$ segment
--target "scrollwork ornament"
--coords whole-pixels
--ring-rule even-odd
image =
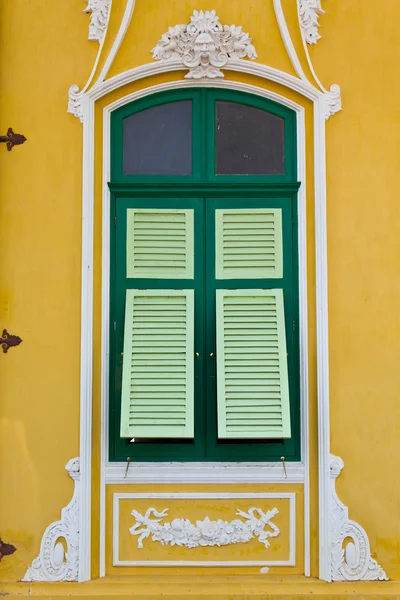
[[[177,518],[170,523],[160,523],[168,515],[168,509],[159,512],[151,506],[144,515],[135,510],[131,513],[137,521],[129,530],[132,535],[138,536],[138,548],[143,548],[143,540],[151,537],[152,542],[159,542],[163,545],[178,546],[183,546],[187,548],[194,548],[200,546],[222,546],[239,543],[246,543],[255,538],[266,547],[270,546],[269,538],[278,536],[280,532],[279,528],[271,521],[279,512],[277,508],[264,512],[260,508],[252,507],[246,512],[238,510],[236,514],[245,520],[235,519],[229,522],[220,519],[213,521],[208,517],[193,524],[189,519]]]
[[[248,34],[242,31],[242,27],[233,25],[229,26],[220,23],[215,11],[194,11],[190,23],[186,25],[182,24],[169,28],[152,50],[154,60],[181,60],[183,65],[190,70],[184,77],[197,79],[206,78],[220,78],[224,76],[221,70],[227,63],[229,59],[236,60],[247,58],[254,60],[258,57]]]
[[[332,581],[380,580],[388,580],[382,568],[371,555],[368,537],[364,529],[356,522],[348,519],[348,509],[339,499],[336,493],[335,483],[344,465],[342,459],[331,454],[330,466],[331,494],[330,526],[331,536],[331,573]]]
[[[22,580],[26,582],[37,581],[77,581],[79,565],[79,506],[80,476],[80,462],[79,457],[70,460],[65,467],[75,484],[73,496],[70,502],[61,512],[61,519],[48,526],[43,535],[39,555],[33,561]],[[64,550],[64,546],[61,540],[65,542],[66,552]]]
[[[71,114],[77,118],[83,123],[84,118],[83,115],[83,104],[84,92],[79,90],[79,86],[75,84],[70,86],[69,90],[68,99],[68,113]]]
[[[306,42],[311,45],[316,44],[321,37],[318,31],[320,26],[318,20],[320,15],[325,13],[321,5],[321,0],[298,0],[298,7],[300,23],[302,34]]]
[[[342,110],[341,93],[340,86],[336,84],[332,84],[328,92],[327,90],[324,94],[324,97],[326,102],[325,119],[328,120],[330,116],[332,116],[338,112]]]

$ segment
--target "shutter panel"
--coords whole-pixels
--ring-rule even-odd
[[[194,237],[193,216],[193,210],[157,209],[127,209],[127,278],[156,278],[193,279],[194,275],[193,268],[194,249],[193,244]]]
[[[217,290],[217,383],[218,405],[218,438],[287,438],[291,436],[290,429],[289,396],[283,297],[283,290]]]
[[[281,278],[283,273],[282,260],[282,220],[281,209],[217,209],[216,214],[216,279],[245,279],[268,278]]]
[[[170,438],[193,438],[194,356],[193,338],[194,326],[194,290],[127,290],[123,363],[121,424],[121,437]]]

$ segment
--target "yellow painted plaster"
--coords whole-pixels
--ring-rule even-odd
[[[153,62],[151,51],[163,34],[172,26],[189,23],[194,10],[215,10],[221,23],[228,25],[234,24],[243,26],[243,31],[250,35],[259,57],[259,61],[295,75],[278,30],[272,0],[251,0],[245,3],[241,0],[214,0],[211,6],[206,0],[200,0],[194,4],[191,0],[154,0],[150,3],[145,0],[137,0],[131,23],[126,35],[125,39],[109,73],[110,77],[123,71],[142,64]]]
[[[38,552],[41,535],[71,498],[73,485],[63,468],[68,459],[79,453],[79,373],[82,131],[80,123],[66,113],[68,86],[86,82],[95,58],[98,43],[87,41],[89,17],[82,14],[82,1],[54,2],[47,0],[2,0],[0,7],[0,134],[10,126],[29,140],[9,153],[0,145],[0,327],[23,337],[23,343],[0,357],[0,536],[18,549],[0,562],[0,579],[17,581]],[[322,38],[311,52],[317,72],[326,85],[336,82],[342,85],[344,111],[330,120],[327,129],[329,307],[332,451],[344,457],[345,468],[337,483],[340,498],[350,507],[350,516],[366,527],[374,554],[392,579],[400,579],[400,486],[395,470],[399,449],[397,426],[400,416],[398,366],[400,352],[398,307],[400,298],[398,274],[400,268],[398,159],[400,134],[399,83],[394,71],[400,57],[397,26],[400,16],[399,0],[382,0],[374,11],[367,2],[330,0],[325,3],[326,14],[320,17]],[[150,50],[168,26],[187,21],[194,8],[216,8],[222,22],[240,24],[253,38],[260,61],[294,74],[278,34],[271,0],[246,3],[218,0],[211,6],[183,1],[139,0],[128,34],[110,74],[151,61]],[[96,111],[95,309],[94,332],[94,411],[93,556],[94,576],[98,571],[98,483],[100,412],[101,158],[101,108],[112,98],[147,85],[176,78],[173,73],[132,85],[99,102]],[[310,443],[312,474],[312,575],[317,574],[317,448],[316,423],[315,332],[312,167],[307,163],[308,284],[310,327]],[[291,595],[301,589],[332,598],[353,594],[396,598],[399,593],[397,584],[355,584],[332,588],[311,580],[307,586],[271,583],[270,593]],[[110,581],[84,586],[52,586],[52,594],[60,596],[68,588],[74,595],[127,593]],[[282,91],[280,86],[254,78],[229,73],[228,77]],[[45,587],[27,585],[9,590],[46,597]],[[312,109],[304,100],[308,134],[312,134]],[[282,3],[292,29],[294,11],[287,0]],[[238,584],[231,583],[225,588],[229,597],[234,597]],[[103,49],[108,50],[117,31],[115,25]],[[168,587],[172,596],[189,588]],[[124,3],[113,0],[121,16]],[[307,157],[313,155],[312,141],[307,144]],[[127,584],[139,594],[145,589]],[[296,94],[285,90],[284,95],[297,98]],[[208,596],[217,593],[209,587]]]
[[[289,499],[284,499],[120,499],[119,528],[120,560],[149,560],[238,561],[289,560],[289,519]],[[208,516],[213,520],[221,519],[229,521],[236,518],[236,510],[240,509],[247,512],[249,507],[256,506],[268,510],[276,507],[280,512],[272,521],[282,530],[278,537],[270,539],[271,545],[268,549],[255,539],[247,544],[239,544],[222,547],[190,549],[164,546],[149,539],[144,541],[142,550],[137,548],[137,538],[129,534],[129,529],[135,522],[130,513],[134,509],[144,514],[148,508],[154,506],[158,511],[169,507],[169,516],[163,520],[169,522],[174,518],[189,518],[193,523]],[[149,567],[129,567],[113,566],[112,553],[113,524],[114,512],[113,497],[115,493],[195,492],[232,493],[242,492],[255,493],[295,493],[296,510],[295,514],[296,526],[296,567],[270,567],[270,573],[292,574],[296,573],[301,574],[304,570],[303,486],[297,485],[292,486],[286,485],[247,485],[152,485],[107,485],[107,518],[106,539],[110,541],[107,545],[107,574],[115,577],[128,575],[133,572],[144,575],[149,572]],[[172,574],[203,575],[207,574],[209,567],[168,567],[151,567],[151,572],[163,575],[167,572]],[[222,567],[212,566],[213,574],[234,574],[240,571],[243,575],[260,573],[260,567]]]

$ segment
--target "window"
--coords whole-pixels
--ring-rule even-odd
[[[296,182],[295,177],[295,119],[290,110],[261,99],[235,92],[197,89],[156,95],[117,110],[112,119],[113,158],[111,187],[113,204],[111,273],[110,460],[160,460],[164,461],[279,460],[283,454],[287,460],[299,460],[299,381]],[[191,142],[184,158],[172,143],[170,164],[187,166],[165,174],[159,148],[165,148],[165,129],[158,120],[136,117],[154,111],[166,115],[170,108],[177,119],[186,117],[184,138]],[[141,134],[126,126],[137,118],[146,124]],[[237,147],[236,153],[221,152],[229,137]],[[127,147],[131,163],[140,171],[125,172]],[[143,144],[145,158],[138,169],[141,136],[147,137]],[[179,104],[192,107],[188,113],[174,111]],[[249,166],[246,157],[258,157]],[[224,137],[219,144],[219,130]]]
[[[127,175],[144,174],[148,175],[159,174],[171,175],[175,174],[182,175],[191,174],[192,154],[191,124],[192,120],[192,104],[190,100],[184,100],[155,106],[136,113],[124,119],[123,124],[123,173]]]

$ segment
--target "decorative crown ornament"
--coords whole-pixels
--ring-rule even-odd
[[[220,23],[215,11],[195,11],[189,24],[170,27],[152,50],[153,58],[157,60],[181,60],[184,66],[188,67],[189,71],[184,77],[197,79],[206,78],[220,78],[224,76],[220,69],[226,65],[229,59],[238,60],[246,57],[254,60],[258,57],[249,34],[242,32],[242,27],[233,25],[229,26]]]

